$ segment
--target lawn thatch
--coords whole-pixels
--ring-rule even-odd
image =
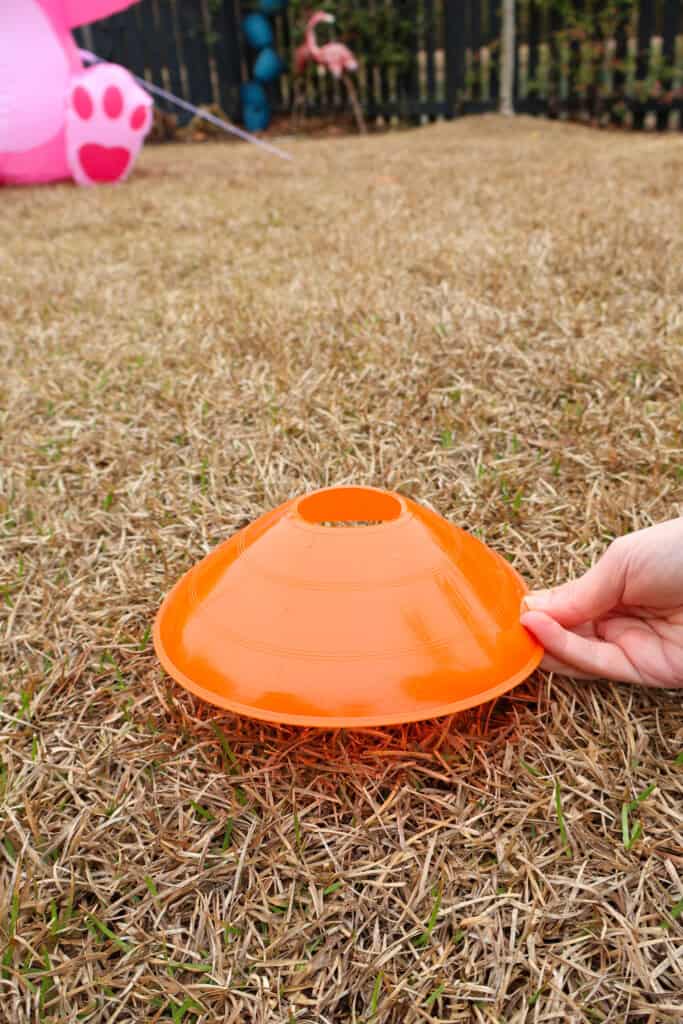
[[[577,127],[488,118],[361,140],[292,143],[293,165],[238,145],[148,148],[128,185],[87,191],[65,186],[0,192],[0,301],[2,664],[0,804],[0,1021],[345,1024],[349,1022],[680,1022],[683,1018],[683,702],[679,693],[563,681],[539,673],[507,698],[453,720],[353,734],[280,729],[233,718],[194,701],[162,675],[149,642],[151,620],[166,589],[200,556],[235,528],[299,491],[333,482],[364,482],[401,490],[477,533],[511,559],[531,584],[551,584],[591,563],[613,535],[683,512],[683,138],[602,134]]]

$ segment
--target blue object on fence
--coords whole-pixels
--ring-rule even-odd
[[[267,128],[270,121],[270,108],[265,90],[260,83],[254,81],[245,83],[241,87],[241,95],[243,119],[245,126],[249,132],[263,131]]]
[[[242,25],[243,32],[248,43],[253,49],[260,50],[273,44],[273,30],[267,18],[262,13],[250,13],[245,18]]]
[[[273,81],[281,74],[284,69],[284,64],[281,58],[272,47],[266,47],[260,51],[253,65],[253,75],[256,80],[266,83]]]
[[[261,84],[253,81],[245,82],[241,87],[241,99],[243,104],[251,106],[259,106],[267,103],[267,98],[265,90]]]
[[[288,0],[260,0],[258,7],[261,12],[266,15],[273,15],[282,11],[287,5]]]
[[[257,52],[252,68],[253,81],[244,84],[241,89],[242,115],[246,127],[252,132],[264,130],[270,122],[271,112],[267,95],[261,83],[271,83],[281,74],[285,66],[283,61],[273,47],[274,33],[268,16],[275,15],[286,7],[288,0],[258,0],[260,12],[252,12],[245,17],[242,23],[242,31],[249,46]]]

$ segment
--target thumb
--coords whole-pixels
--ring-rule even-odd
[[[626,572],[626,562],[622,555],[622,549],[613,544],[598,562],[582,576],[552,589],[536,591],[526,595],[522,602],[522,612],[541,611],[568,629],[599,617],[612,609],[620,603],[623,596]]]

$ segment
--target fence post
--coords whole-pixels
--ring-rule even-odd
[[[437,111],[436,74],[435,53],[436,48],[435,29],[435,19],[434,0],[424,0],[424,30],[426,57],[426,92],[428,108],[428,114],[430,121],[435,119]]]
[[[396,111],[399,117],[404,116],[414,124],[419,124],[421,120],[421,95],[419,57],[421,47],[419,19],[420,11],[417,0],[403,0],[402,4],[397,4],[397,15],[412,26],[410,31],[404,38],[404,42],[409,45],[410,53],[410,65],[398,75],[397,86],[397,102]],[[391,106],[390,95],[386,95],[387,107]]]
[[[176,0],[176,11],[179,31],[181,36],[184,60],[188,78],[189,100],[198,106],[212,103],[214,99],[210,72],[209,51],[207,40],[207,26],[204,22],[202,6],[189,0]]]
[[[541,8],[539,0],[530,0],[529,5],[527,81],[528,85],[527,102],[528,111],[533,114],[539,114],[542,108],[540,84],[538,78],[540,61],[541,29]]]
[[[564,13],[558,9],[557,3],[552,3],[546,16],[548,20],[548,37],[550,64],[548,70],[548,94],[546,108],[550,118],[559,118],[562,112],[564,96],[563,91],[563,85],[564,77],[562,67],[564,47],[564,34],[565,26]]]
[[[516,55],[515,10],[515,0],[503,0],[503,23],[501,55],[500,113],[507,116],[514,116],[514,90]]]
[[[680,0],[665,0],[662,35],[663,36],[662,51],[662,56],[666,65],[670,68],[675,65],[676,59],[676,40],[681,12]]]
[[[218,74],[222,108],[231,119],[237,119],[240,112],[240,97],[239,88],[242,81],[242,57],[240,35],[240,23],[236,12],[234,0],[224,0],[220,5],[212,4],[212,22],[218,37],[215,44],[215,55]]]
[[[665,67],[665,73],[662,85],[669,97],[666,103],[661,103],[657,113],[657,130],[664,130],[668,127],[670,113],[672,108],[670,98],[674,83],[673,76],[674,67],[676,63],[676,39],[681,10],[680,0],[666,0],[663,15],[662,42],[662,56]],[[683,104],[679,107],[681,122],[679,126],[683,129]]]
[[[638,17],[635,95],[632,102],[633,116],[633,128],[641,131],[644,127],[649,98],[645,94],[645,88],[650,62],[650,54],[655,14],[653,0],[640,0]]]
[[[615,30],[614,72],[612,78],[612,88],[609,103],[610,121],[615,124],[620,124],[623,118],[627,78],[625,67],[628,55],[628,39],[631,11],[623,7],[619,7]]]
[[[445,9],[446,85],[446,107],[445,116],[450,119],[456,116],[456,110],[465,80],[465,9],[463,0],[445,0]]]
[[[481,0],[474,0],[470,5],[469,39],[470,45],[470,86],[469,90],[471,99],[476,106],[482,99],[481,62]]]
[[[489,81],[490,99],[498,106],[500,90],[499,86],[500,80],[500,56],[501,52],[500,31],[500,19],[499,0],[489,0],[489,19],[488,28],[489,64],[490,74]]]
[[[581,22],[584,11],[584,5],[583,0],[573,0],[573,14],[572,21],[569,25],[569,54],[567,111],[570,119],[575,120],[579,118],[582,102],[579,82],[583,57],[582,48],[582,29]]]

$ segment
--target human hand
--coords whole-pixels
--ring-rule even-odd
[[[603,678],[658,687],[683,687],[683,516],[674,520],[623,536],[614,541],[596,564],[581,577],[550,590],[531,592],[522,602],[521,623],[535,635],[547,651],[541,667],[561,674],[582,678]]]

